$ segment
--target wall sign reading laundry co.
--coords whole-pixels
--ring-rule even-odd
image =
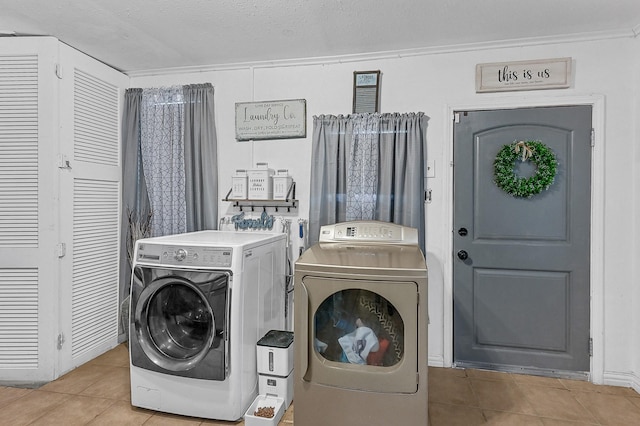
[[[291,138],[306,138],[306,100],[302,99],[295,100],[284,100],[240,103],[235,104],[235,114],[236,140],[276,139]]]

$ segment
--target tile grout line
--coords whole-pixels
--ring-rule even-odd
[[[568,392],[571,398],[580,405],[583,409],[587,411],[595,423],[589,423],[587,424],[602,426],[600,422],[593,414],[590,410],[586,410],[584,406],[574,397],[571,390],[560,380],[556,379],[562,386],[562,388],[556,388],[552,386],[549,386],[537,384],[529,384],[521,383],[517,380],[514,379],[517,387],[522,391],[523,391],[523,387],[529,387],[533,386],[545,388],[549,388],[561,390]],[[541,415],[537,408],[537,404],[534,404],[527,396],[525,392],[522,392],[524,398],[530,403],[536,413],[536,417],[543,419],[554,420],[558,421],[558,420],[567,422],[568,421],[572,421],[566,419]]]
[[[47,407],[47,409],[39,416],[28,423],[27,426],[33,424],[42,418],[49,414],[54,410],[60,406],[71,397],[67,394],[65,394],[67,397],[63,399],[59,402],[51,406]],[[38,392],[37,388],[36,390],[35,388],[34,392]],[[41,391],[44,392],[48,392],[46,391]]]

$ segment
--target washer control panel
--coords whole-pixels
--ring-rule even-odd
[[[137,263],[172,266],[181,265],[193,267],[231,267],[233,254],[233,249],[228,247],[179,246],[143,243],[137,243],[136,258]]]

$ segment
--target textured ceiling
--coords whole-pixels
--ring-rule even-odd
[[[273,61],[318,58],[459,46],[472,44],[545,38],[622,35],[635,36],[640,29],[640,0],[299,0],[0,0],[0,33],[14,33],[18,35],[49,35],[124,72]]]

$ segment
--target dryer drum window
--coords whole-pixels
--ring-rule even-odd
[[[335,293],[325,299],[320,305],[314,315],[315,327],[315,350],[324,358],[331,361],[387,367],[393,366],[402,360],[404,349],[404,322],[400,314],[392,303],[379,294],[365,289],[346,289]]]

